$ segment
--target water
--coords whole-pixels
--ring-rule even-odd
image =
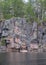
[[[11,53],[0,53],[0,65],[46,65],[46,53],[22,53],[15,52]]]

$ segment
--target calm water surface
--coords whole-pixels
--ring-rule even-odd
[[[0,53],[0,65],[46,65],[46,53],[22,53],[15,52],[11,53]]]

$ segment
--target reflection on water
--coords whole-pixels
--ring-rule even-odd
[[[16,52],[18,53],[12,52],[14,53],[0,53],[0,65],[46,65],[46,53],[20,53]]]

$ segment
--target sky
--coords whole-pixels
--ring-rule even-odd
[[[28,0],[23,0],[26,2],[28,2]]]
[[[25,0],[25,2],[28,2],[28,0]]]

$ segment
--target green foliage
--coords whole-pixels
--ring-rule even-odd
[[[46,18],[43,18],[43,22],[46,22]]]
[[[3,12],[3,17],[6,19],[8,19],[14,16],[17,17],[23,17],[27,18],[28,21],[31,21],[31,18],[36,21],[40,21],[37,19],[39,18],[35,16],[37,15],[34,13],[34,7],[32,6],[33,4],[32,5],[32,0],[28,0],[28,2],[26,3],[23,2],[23,0],[2,0],[4,1],[0,1],[0,10],[2,14]],[[44,9],[45,12],[46,10],[46,0],[36,0],[37,3],[40,3],[41,10],[42,10]],[[42,12],[43,11],[41,11],[40,15]],[[43,20],[45,17],[44,15]],[[43,13],[43,14],[44,14],[45,13]],[[43,16],[43,15],[42,14],[42,16]]]
[[[5,46],[5,39],[3,38],[1,42],[1,45],[4,46]]]
[[[13,16],[9,14],[4,14],[4,18],[7,19],[11,18]]]

